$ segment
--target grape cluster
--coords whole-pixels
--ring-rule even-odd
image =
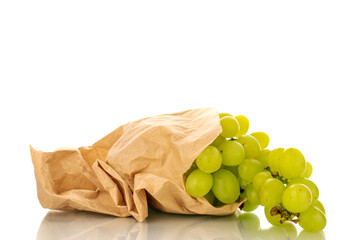
[[[247,135],[249,127],[249,120],[244,115],[233,116],[227,113],[219,113],[222,132],[214,141],[201,152],[185,175],[185,185],[187,193],[194,197],[205,197],[213,205],[217,207],[235,202],[242,197],[248,199],[239,207],[248,213],[254,210],[260,205],[264,206],[265,216],[270,223],[276,226],[281,226],[288,221],[298,223],[305,230],[314,232],[322,230],[326,224],[325,210],[319,199],[319,190],[315,183],[309,179],[312,173],[312,165],[306,161],[302,153],[297,148],[277,148],[272,150],[266,149],[271,139],[265,132],[256,132]]]

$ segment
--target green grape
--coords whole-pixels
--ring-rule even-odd
[[[234,174],[237,178],[239,177],[238,168],[238,166],[230,166],[222,165],[221,168],[229,171]]]
[[[254,188],[253,184],[250,184],[246,187],[245,192],[245,193],[247,200],[248,201],[253,204],[258,205],[260,204],[258,193],[258,191]]]
[[[249,182],[252,182],[253,179],[256,174],[264,170],[263,166],[262,165],[258,160],[249,158],[251,159],[245,159],[239,166],[238,170],[239,172],[239,176],[243,179]]]
[[[318,208],[326,215],[326,212],[324,207],[322,203],[318,200],[317,199],[314,203],[313,201],[313,206],[317,207]]]
[[[244,203],[244,207],[240,210],[242,210],[246,212],[251,212],[255,210],[259,206],[258,204],[254,204],[248,201],[248,200]]]
[[[312,194],[312,201],[315,202],[319,197],[319,190],[315,183],[308,179],[302,177],[298,177],[293,179],[289,182],[288,186],[293,184],[298,183],[303,184],[309,188]]]
[[[209,203],[213,205],[215,200],[215,197],[212,191],[209,191],[204,197],[206,198]]]
[[[258,173],[254,176],[253,180],[253,184],[254,188],[258,191],[263,182],[267,179],[272,177],[270,173],[271,172],[265,171],[263,171]]]
[[[222,164],[228,166],[234,166],[238,165],[245,160],[245,153],[243,147],[239,142],[235,141],[225,141],[219,145],[218,148],[222,156]]]
[[[282,201],[283,204],[286,209],[291,212],[296,213],[304,212],[305,211],[310,207],[312,199],[312,195],[310,189],[306,186],[304,184],[296,183],[286,187],[285,191],[283,192]]]
[[[260,153],[260,145],[256,139],[253,136],[249,135],[241,135],[243,136],[239,136],[237,140],[244,148],[245,152],[245,157],[248,158],[256,158]]]
[[[261,149],[262,150],[263,150],[269,145],[270,139],[268,135],[264,132],[256,132],[249,134],[254,137],[259,142]]]
[[[227,140],[226,139],[226,138],[220,135],[209,145],[216,147],[217,147],[222,143]]]
[[[307,178],[309,178],[311,175],[313,170],[312,166],[310,162],[306,162],[306,166],[305,171],[302,175],[302,177]]]
[[[305,159],[303,155],[298,149],[293,148],[289,148],[284,151],[284,152],[280,160],[280,172],[285,178],[290,179],[297,177],[299,177],[304,173],[306,165],[306,163]]]
[[[235,116],[235,118],[239,124],[240,128],[240,130],[236,136],[236,137],[240,137],[241,135],[245,135],[247,132],[249,128],[249,120],[243,115],[237,115],[239,116]]]
[[[202,197],[206,195],[210,190],[212,188],[213,182],[213,178],[211,174],[200,171],[202,170],[197,169],[190,173],[190,174],[186,180],[186,190],[188,194],[194,197]]]
[[[296,240],[326,240],[326,239],[325,235],[323,231],[313,232],[305,231],[307,230],[302,230],[299,234]]]
[[[219,117],[220,119],[226,116],[234,117],[230,114],[228,113],[219,113]]]
[[[325,228],[326,224],[326,219],[325,215],[321,210],[314,206],[310,206],[307,211],[300,213],[299,220],[299,224],[304,230],[312,232],[320,231]]]
[[[225,116],[220,119],[220,123],[222,128],[222,131],[221,135],[226,138],[230,138],[235,137],[237,133],[238,133],[240,128],[238,123],[234,117],[229,116]]]
[[[274,178],[270,178],[266,180],[265,181],[261,186],[258,193],[259,193],[260,204],[266,207],[272,207],[278,205],[279,205],[282,200],[282,195],[285,189],[285,187],[283,183],[279,180]]]
[[[269,166],[268,162],[268,158],[271,151],[269,149],[265,149],[263,150],[262,150],[258,156],[257,155],[256,159],[261,162],[264,167],[265,168]]]
[[[215,147],[213,146],[209,146],[204,149],[196,159],[196,164],[199,169],[204,172],[208,173],[212,173],[216,171],[221,167],[222,161],[222,157],[220,151]]]
[[[280,159],[282,156],[284,152],[284,148],[277,148],[273,150],[269,153],[268,160],[268,164],[272,173],[274,174],[279,172],[280,168]]]
[[[271,209],[274,207],[265,207],[264,210],[266,218],[268,221],[270,223],[275,226],[281,226],[284,224],[280,223],[280,220],[284,220],[281,218],[281,214],[276,214],[278,215],[271,216]]]
[[[238,180],[234,174],[233,175],[230,171],[223,169],[221,169],[214,173],[213,174],[213,183],[212,190],[216,198],[225,204],[232,203],[237,200],[240,194],[240,188]]]

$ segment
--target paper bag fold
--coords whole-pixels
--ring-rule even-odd
[[[240,202],[217,208],[208,203],[205,198],[192,198],[185,190],[183,174],[188,170],[200,152],[216,138],[221,131],[218,114],[215,108],[202,108],[177,113],[154,116],[142,119],[122,125],[91,146],[74,149],[66,149],[49,152],[38,151],[30,147],[37,185],[38,198],[42,206],[46,208],[62,210],[82,210],[103,213],[121,217],[132,216],[140,222],[146,218],[148,213],[148,203],[151,207],[165,212],[187,214],[227,215],[232,213],[239,207]]]

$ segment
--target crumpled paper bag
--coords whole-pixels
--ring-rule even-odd
[[[36,150],[30,146],[31,155],[34,167],[37,186],[37,192],[40,203],[44,208],[60,210],[82,210],[103,213],[123,217],[132,216],[141,223],[148,215],[148,206],[165,212],[185,214],[227,215],[232,213],[240,206],[241,202],[225,205],[221,207],[214,207],[204,198],[194,198],[187,194],[184,184],[184,174],[191,166],[195,159],[205,147],[209,145],[221,132],[221,128],[217,110],[213,108],[204,108],[185,111],[177,113],[153,116],[124,124],[91,146],[83,147],[76,149],[64,149],[51,152],[45,152]]]

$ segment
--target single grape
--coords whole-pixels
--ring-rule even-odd
[[[268,164],[272,173],[275,174],[279,172],[280,168],[280,159],[284,152],[284,148],[277,148],[273,150],[269,153],[268,160]]]
[[[245,153],[245,157],[248,158],[256,158],[260,153],[260,145],[256,139],[253,136],[249,135],[242,135],[238,137],[237,141],[244,147]]]
[[[213,205],[215,200],[215,197],[212,191],[209,191],[204,197],[206,198],[209,203]]]
[[[251,202],[252,204],[259,205],[260,203],[259,199],[258,192],[254,187],[253,184],[249,184],[246,188],[245,190],[245,194],[247,199],[247,201]]]
[[[219,113],[219,118],[221,119],[223,117],[228,116],[233,117],[231,114],[227,113]]]
[[[316,184],[312,181],[308,179],[302,177],[298,177],[293,179],[289,182],[288,186],[293,184],[298,183],[303,184],[309,188],[312,194],[312,202],[315,202],[319,197],[319,190]]]
[[[258,160],[249,158],[251,159],[245,159],[239,166],[238,170],[239,172],[239,176],[243,179],[249,182],[252,182],[253,179],[256,174],[264,170],[263,166],[262,165]]]
[[[270,139],[268,135],[264,132],[256,132],[249,134],[254,137],[259,142],[261,149],[262,150],[263,150],[269,145]]]
[[[197,197],[202,197],[206,195],[210,190],[212,188],[213,182],[213,178],[211,174],[200,171],[202,170],[197,169],[192,172],[191,172],[186,180],[186,190],[190,196]]]
[[[305,171],[302,175],[302,177],[307,178],[309,178],[311,175],[313,170],[312,166],[310,162],[306,162],[306,166]]]
[[[296,183],[286,187],[286,188],[283,193],[282,200],[282,202],[285,208],[289,211],[294,213],[298,213],[306,211],[310,206],[311,205],[312,197],[311,192],[309,188],[303,184]]]
[[[268,167],[269,166],[268,162],[268,158],[271,151],[269,149],[265,149],[263,150],[262,150],[258,156],[255,158],[260,162],[261,162],[264,168]]]
[[[305,159],[303,155],[298,149],[293,148],[289,148],[284,151],[284,152],[280,160],[280,172],[285,178],[290,179],[297,177],[299,177],[304,173],[306,165],[306,163]]]
[[[276,214],[278,215],[271,216],[271,209],[274,207],[265,207],[264,210],[266,218],[268,221],[270,223],[275,226],[282,226],[282,222],[281,224],[280,221],[281,219],[282,221],[281,214]]]
[[[247,200],[244,204],[243,208],[241,210],[245,211],[246,212],[251,212],[255,210],[259,206],[258,204],[254,204],[250,202]]]
[[[241,135],[245,135],[247,132],[249,128],[249,121],[246,116],[242,115],[238,115],[234,117],[238,121],[240,128],[240,130],[236,136],[236,137],[240,137]]]
[[[258,191],[263,182],[267,179],[272,177],[270,173],[271,172],[265,171],[263,171],[258,173],[254,176],[253,180],[253,184],[254,188]]]
[[[219,145],[218,148],[222,156],[222,164],[228,166],[234,166],[238,165],[245,160],[245,153],[243,147],[239,142],[235,141],[225,141]]]
[[[326,224],[326,219],[325,215],[321,210],[314,206],[310,206],[305,212],[300,213],[299,220],[299,224],[303,229],[307,231],[314,232],[320,231],[325,228]]]
[[[283,183],[279,180],[274,178],[269,178],[262,184],[258,192],[259,193],[259,197],[261,204],[262,205],[266,207],[272,207],[274,206],[279,205],[282,200],[282,195],[285,189],[285,187]]]
[[[216,147],[217,147],[222,143],[227,140],[226,139],[226,138],[221,135],[220,135],[209,145]]]
[[[230,171],[223,169],[221,169],[214,173],[213,174],[213,183],[212,190],[216,198],[225,204],[232,203],[237,200],[240,194],[240,188],[238,180],[234,174],[233,175]]]
[[[216,171],[221,167],[222,161],[222,157],[220,151],[215,147],[213,146],[209,146],[204,149],[196,159],[196,164],[199,169],[204,172],[208,173],[212,173]]]
[[[317,199],[314,203],[313,201],[313,206],[317,207],[318,208],[326,215],[326,212],[324,207],[322,203],[318,200]]]
[[[237,133],[238,133],[240,128],[238,123],[234,117],[229,116],[225,116],[220,119],[220,123],[222,128],[222,131],[221,135],[226,138],[230,138],[235,137]]]

